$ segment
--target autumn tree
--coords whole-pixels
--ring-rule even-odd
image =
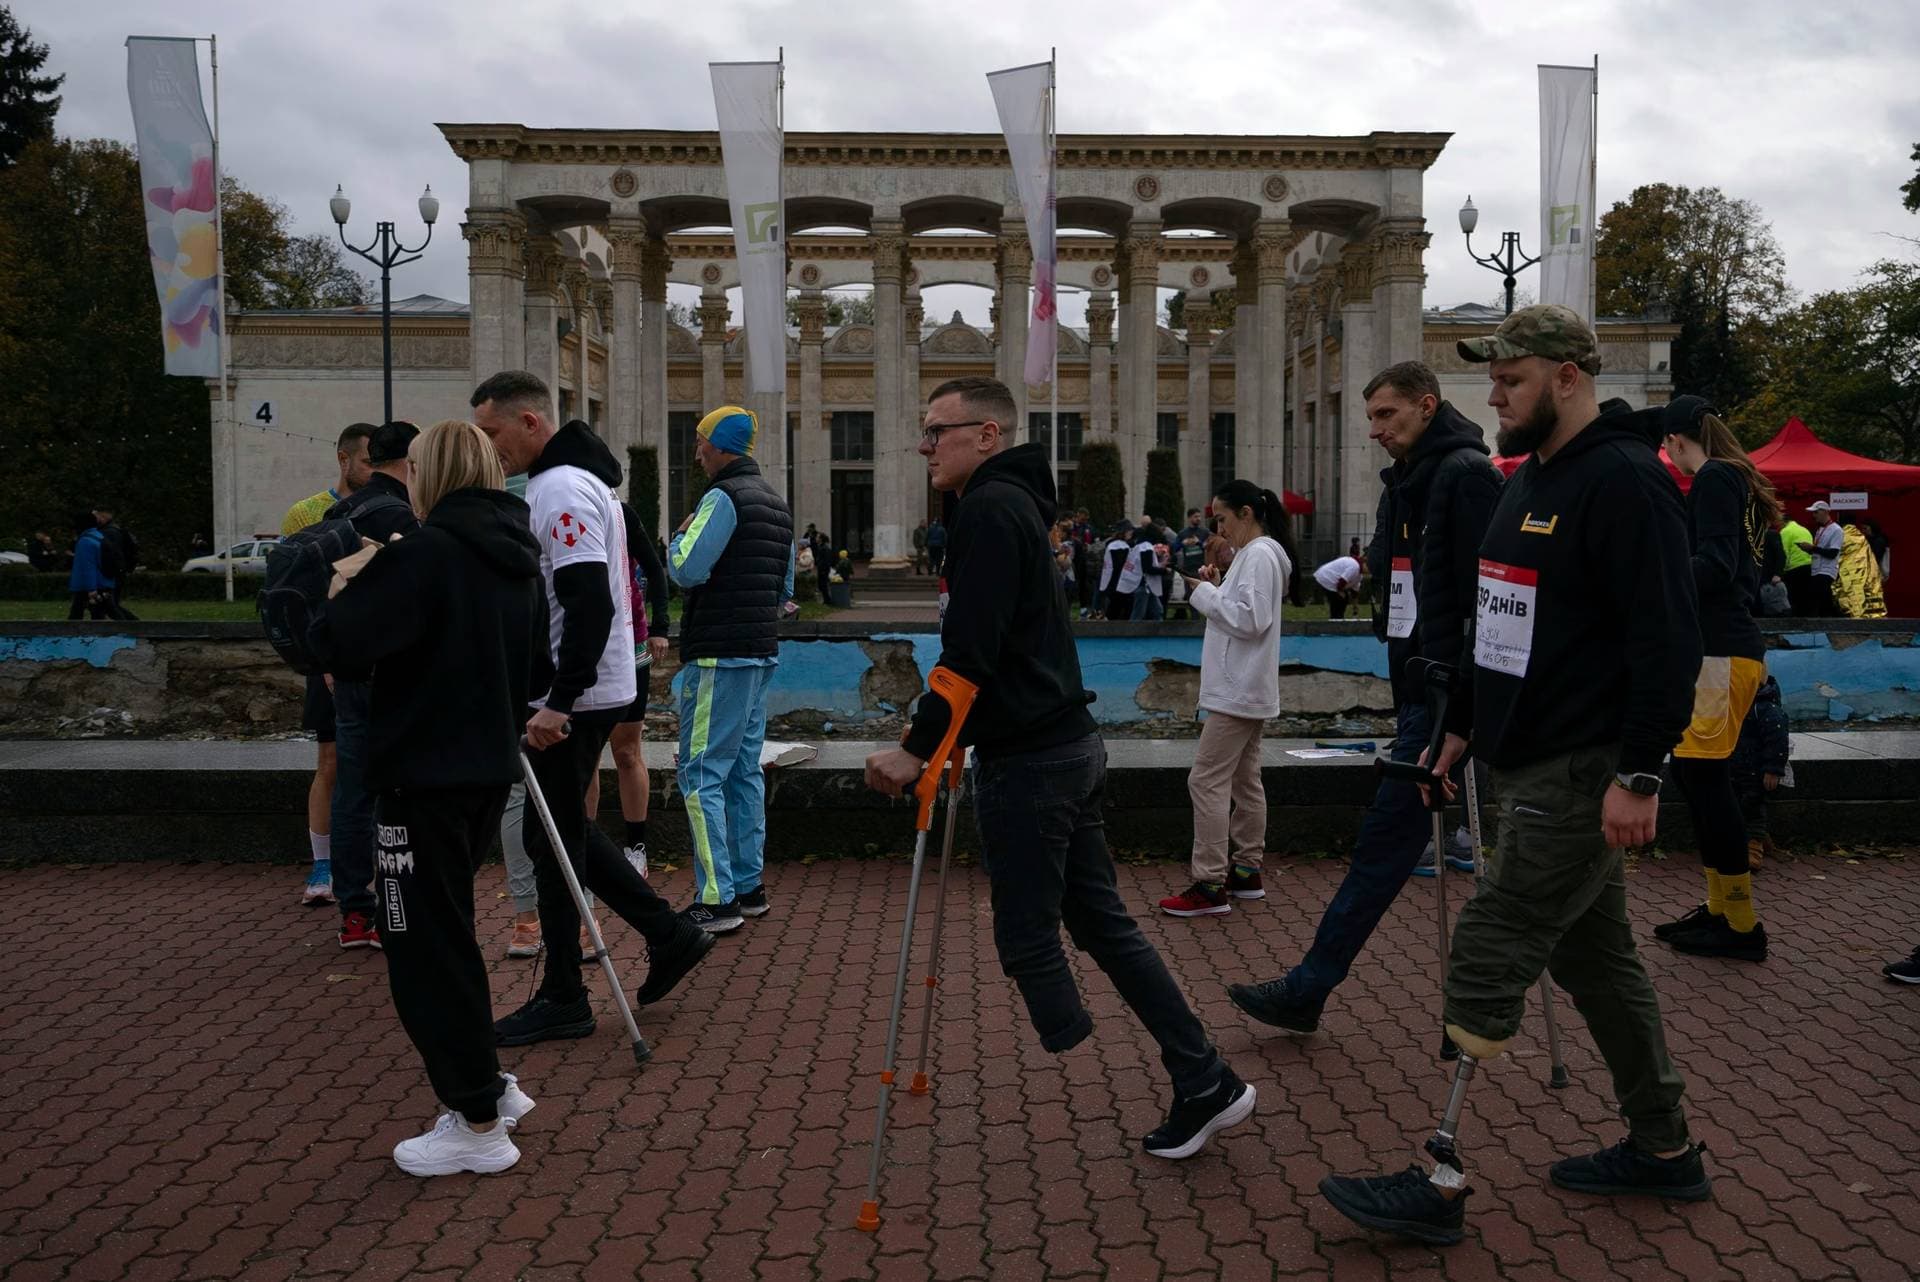
[[[9,6],[0,5],[0,170],[12,165],[30,142],[52,138],[54,120],[62,99],[56,93],[66,77],[41,74],[49,53],[47,45],[34,43],[30,31],[19,25]]]

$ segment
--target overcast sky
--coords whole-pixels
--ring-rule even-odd
[[[417,232],[416,196],[430,182],[445,204],[427,259],[396,274],[395,296],[424,292],[465,300],[464,170],[434,128],[434,122],[518,122],[533,126],[713,128],[707,61],[770,58],[785,45],[788,129],[993,131],[998,128],[983,72],[1058,54],[1061,132],[1352,134],[1378,129],[1449,131],[1455,136],[1427,176],[1429,306],[1494,299],[1500,279],[1468,261],[1455,213],[1469,192],[1481,211],[1479,249],[1513,227],[1531,252],[1539,242],[1536,64],[1600,61],[1599,192],[1601,210],[1643,182],[1713,185],[1761,205],[1783,248],[1791,281],[1803,293],[1847,286],[1876,257],[1916,252],[1888,233],[1920,237],[1920,221],[1899,203],[1920,121],[1920,4],[1595,0],[1581,6],[1424,0],[1307,4],[1252,0],[1100,0],[826,3],[720,0],[691,5],[563,0],[329,0],[326,4],[208,0],[33,0],[12,6],[67,78],[58,128],[66,136],[132,139],[122,42],[128,34],[219,34],[224,167],[246,185],[289,206],[300,231],[333,232],[326,201],[340,182],[355,202],[351,231],[365,239],[377,217]],[[955,300],[929,298],[929,312],[959,304],[985,317],[985,292],[959,289]]]

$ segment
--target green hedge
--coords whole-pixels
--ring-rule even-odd
[[[142,600],[214,601],[225,599],[225,577],[221,574],[141,571],[131,580],[135,596]],[[10,568],[0,571],[0,600],[27,601],[66,600],[70,596],[67,573],[44,573],[27,569]],[[235,599],[250,599],[259,589],[264,579],[258,574],[235,574]]]

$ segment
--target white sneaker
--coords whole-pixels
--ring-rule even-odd
[[[646,844],[644,842],[624,847],[624,853],[629,863],[642,878],[646,878],[648,867],[648,850]]]
[[[497,1104],[499,1116],[510,1126],[516,1126],[521,1119],[536,1106],[536,1101],[519,1087],[517,1077],[512,1074],[501,1074],[507,1086]]]
[[[401,1169],[410,1175],[429,1176],[462,1172],[493,1173],[506,1170],[516,1164],[521,1155],[509,1136],[509,1124],[499,1124],[488,1133],[476,1133],[459,1114],[448,1112],[440,1115],[430,1132],[401,1142],[394,1148],[394,1159]]]

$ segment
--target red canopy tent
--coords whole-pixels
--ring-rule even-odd
[[[1864,495],[1864,506],[1836,508],[1836,516],[1851,522],[1868,517],[1886,533],[1894,549],[1891,558],[1893,572],[1884,588],[1889,616],[1920,617],[1920,467],[1902,465],[1858,456],[1822,443],[1800,418],[1794,417],[1766,444],[1751,452],[1752,461],[1774,484],[1789,515],[1805,524],[1805,508],[1816,499],[1832,502],[1836,495]]]
[[[1793,418],[1766,444],[1751,452],[1751,460],[1774,485],[1789,516],[1805,525],[1805,508],[1817,499],[1832,502],[1835,494],[1865,494],[1864,506],[1838,509],[1842,520],[1872,519],[1886,534],[1895,548],[1905,549],[1906,570],[1893,574],[1885,586],[1888,613],[1900,617],[1920,617],[1920,542],[1920,468],[1865,458],[1824,444],[1798,416]],[[1684,494],[1692,480],[1679,472],[1663,450],[1659,454]],[[1509,477],[1525,458],[1496,456],[1493,461]],[[1902,561],[1897,552],[1891,560]]]

